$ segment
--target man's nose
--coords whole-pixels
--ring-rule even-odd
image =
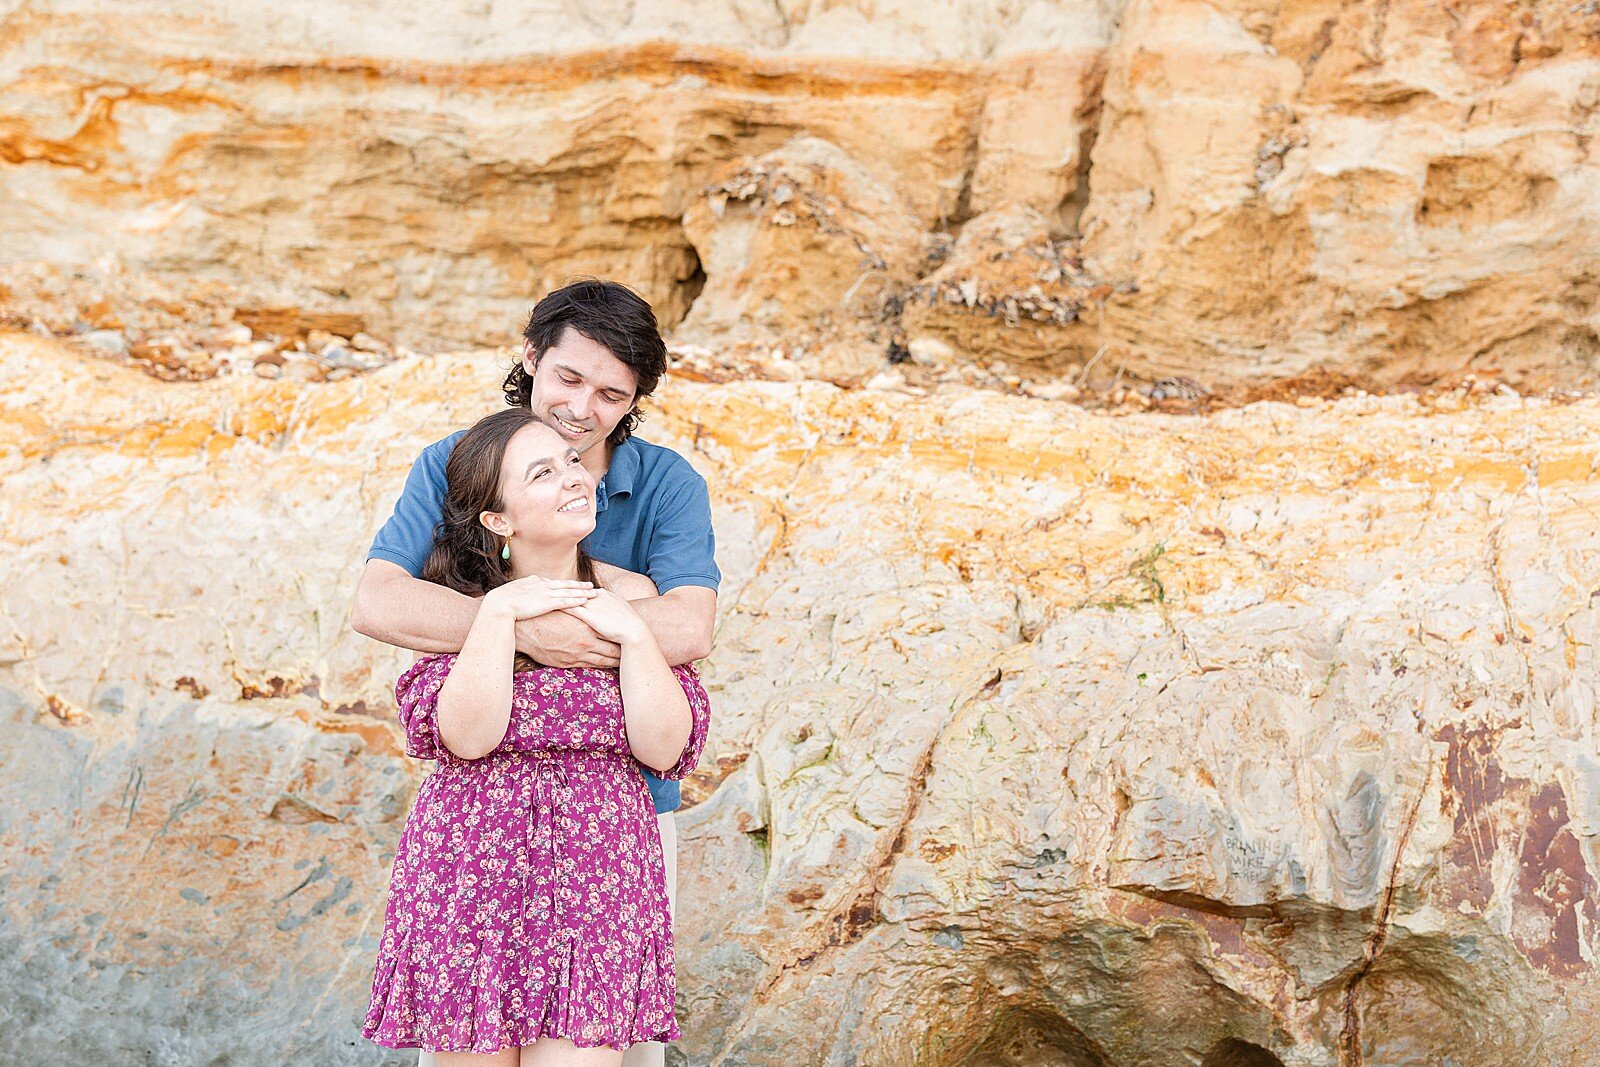
[[[567,405],[571,414],[575,419],[586,420],[590,417],[592,406],[592,394],[585,392],[580,392],[570,398]]]

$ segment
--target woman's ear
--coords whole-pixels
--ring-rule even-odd
[[[490,532],[501,537],[509,537],[513,531],[507,518],[501,513],[490,511],[482,511],[478,517],[480,524]]]

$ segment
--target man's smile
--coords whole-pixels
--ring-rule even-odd
[[[558,429],[567,434],[576,437],[588,432],[590,428],[570,422],[551,412],[551,419],[558,424]]]

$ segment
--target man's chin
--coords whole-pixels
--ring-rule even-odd
[[[604,437],[597,429],[590,429],[581,432],[575,433],[565,426],[553,415],[547,414],[539,419],[546,425],[555,430],[562,440],[581,453],[585,451]]]

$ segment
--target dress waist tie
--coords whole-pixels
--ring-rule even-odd
[[[573,791],[561,762],[547,756],[536,758],[533,791],[529,811],[529,835],[532,853],[543,858],[531,861],[524,885],[530,883],[541,868],[549,874],[548,896],[541,901],[547,909],[546,921],[561,939],[571,941],[573,933],[564,919],[563,895],[572,893],[568,884],[572,874],[566,862],[566,808],[571,802]],[[563,973],[558,980],[559,985],[566,986],[568,976]],[[536,894],[538,886],[529,886]]]

